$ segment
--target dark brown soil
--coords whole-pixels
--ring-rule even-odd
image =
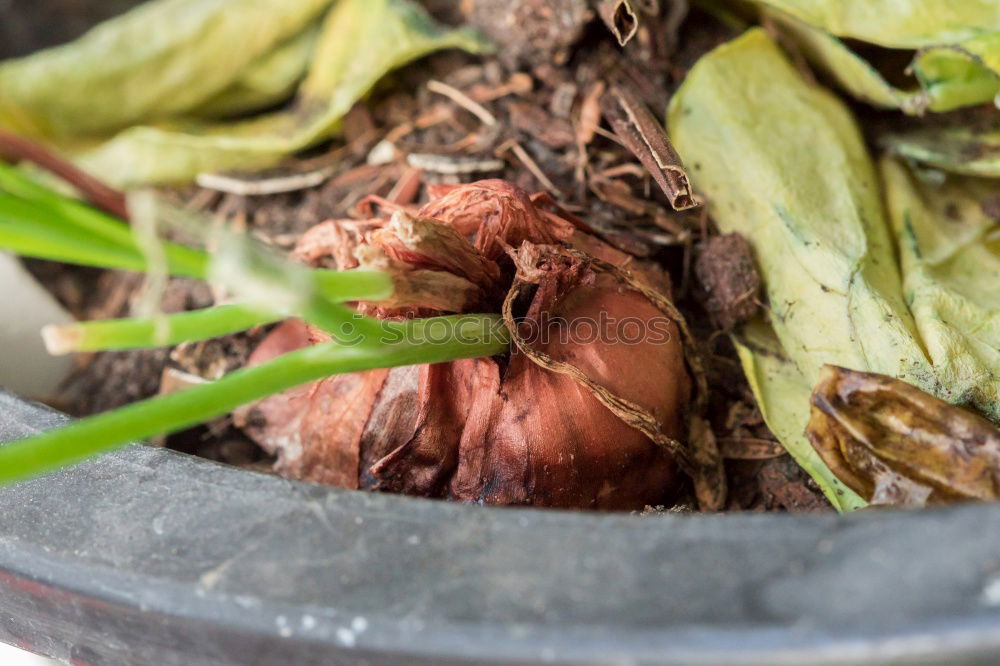
[[[749,243],[739,234],[731,233],[707,238],[698,246],[695,270],[699,284],[703,291],[704,304],[714,326],[727,331],[749,320],[759,309],[760,278],[757,272]]]

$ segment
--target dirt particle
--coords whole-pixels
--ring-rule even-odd
[[[753,261],[750,246],[740,234],[732,233],[708,239],[702,246],[696,260],[695,269],[699,281],[708,294],[704,304],[714,324],[720,329],[729,330],[746,321],[755,314],[759,307],[760,278]]]

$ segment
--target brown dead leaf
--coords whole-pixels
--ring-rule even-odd
[[[598,14],[602,20],[614,36],[621,47],[627,44],[635,35],[639,26],[639,16],[631,0],[600,0],[597,5]]]
[[[808,429],[809,441],[838,478],[873,504],[912,506],[968,500],[996,500],[1000,495],[1000,430],[986,419],[928,394],[905,382],[879,374],[858,372],[826,364],[812,396],[812,409]]]

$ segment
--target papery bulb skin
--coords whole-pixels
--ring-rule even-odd
[[[669,503],[680,481],[675,457],[599,401],[591,391],[574,378],[545,366],[514,348],[509,355],[337,376],[270,398],[237,413],[239,423],[268,451],[278,456],[277,471],[290,478],[476,503],[615,510],[634,510]],[[391,302],[358,305],[361,311],[381,318],[498,309],[515,280],[524,288],[518,306],[526,329],[534,328],[530,349],[572,366],[605,389],[652,415],[669,438],[685,439],[692,387],[679,328],[651,299],[592,263],[603,261],[669,300],[670,280],[658,266],[638,261],[596,237],[585,223],[560,210],[547,196],[531,197],[505,181],[492,180],[435,189],[439,196],[418,210],[396,213],[393,218],[345,225],[350,233],[327,221],[305,235],[298,251],[310,264],[378,265],[402,285]],[[251,358],[252,364],[319,340],[322,334],[299,322],[284,323],[265,341]]]

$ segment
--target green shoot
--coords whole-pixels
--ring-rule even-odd
[[[0,247],[24,256],[99,267],[143,271],[148,268],[146,259],[127,224],[109,215],[46,189],[0,162]],[[373,271],[333,271],[321,269],[301,269],[309,273],[317,291],[325,297],[336,302],[386,299],[392,292],[392,284],[387,275]],[[162,242],[170,275],[208,280],[213,259],[207,252],[170,242]],[[244,256],[255,261],[276,260],[265,251],[230,233],[227,245],[238,243]]]
[[[50,202],[29,200],[0,192],[0,247],[30,257],[63,261],[85,265],[135,270],[144,270],[146,262],[127,225],[95,210],[88,210],[89,215],[77,215],[74,210]],[[206,253],[174,243],[163,243],[171,274],[202,279],[205,275],[210,259]]]
[[[500,317],[495,315],[462,315],[413,321],[403,326],[415,328],[418,340],[350,347],[328,343],[292,352],[256,366],[241,369],[213,382],[140,402],[106,413],[78,421],[65,427],[0,447],[0,484],[35,476],[154,435],[173,432],[225,414],[240,406],[299,385],[337,374],[414,364],[433,363],[498,354],[508,350],[509,337]],[[429,343],[429,337],[419,339],[421,330],[426,337],[429,327],[439,326],[441,333],[450,332],[450,338],[439,344]]]
[[[164,316],[157,318],[128,318],[47,326],[41,331],[49,354],[60,355],[76,352],[137,349],[177,345],[181,343],[207,339],[237,332],[279,320],[281,316],[273,312],[263,312],[242,305],[230,304]]]

